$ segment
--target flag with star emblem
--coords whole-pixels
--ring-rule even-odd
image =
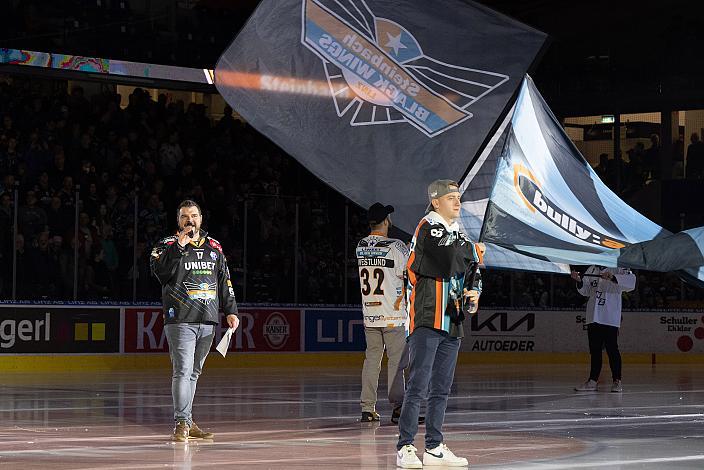
[[[395,205],[394,223],[410,234],[427,206],[426,187],[432,180],[442,178],[462,179],[494,130],[500,117],[505,114],[521,80],[546,40],[544,34],[476,3],[462,0],[262,0],[250,19],[218,61],[215,72],[215,84],[226,101],[250,123],[325,182],[364,208],[376,201]]]

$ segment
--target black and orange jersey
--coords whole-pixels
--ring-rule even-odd
[[[218,241],[201,232],[201,237],[196,242],[192,242],[183,247],[178,244],[176,236],[167,237],[159,241],[152,250],[150,261],[152,271],[162,286],[162,298],[165,323],[219,323],[219,310],[222,309],[226,315],[238,313],[226,258]]]
[[[479,249],[460,231],[457,222],[449,226],[444,219],[436,213],[431,211],[420,222],[415,232],[411,246],[411,252],[408,263],[408,278],[412,289],[409,301],[409,330],[411,334],[417,327],[426,327],[445,332],[454,337],[464,337],[462,323],[456,319],[457,304],[454,299],[458,299],[460,309],[464,308],[462,292],[464,288],[481,292],[481,276],[478,271],[471,286],[465,284],[472,277],[468,275],[476,265],[481,262]]]

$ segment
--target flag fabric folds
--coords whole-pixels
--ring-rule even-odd
[[[395,205],[394,224],[411,234],[427,205],[426,186],[436,178],[462,178],[495,123],[507,109],[527,70],[546,40],[545,34],[469,0],[262,0],[248,22],[221,56],[215,69],[215,85],[222,96],[241,116],[327,184],[364,208],[376,201]]]
[[[497,165],[508,136],[511,130],[511,119],[515,108],[511,108],[486,146],[460,184],[462,206],[459,224],[472,240],[479,240],[489,199],[493,186]],[[549,262],[525,255],[491,243],[486,243],[486,251],[484,257],[484,265],[496,268],[531,271],[563,273],[569,273],[569,265]]]
[[[545,42],[545,34],[468,0],[262,0],[250,19],[218,61],[215,71],[215,86],[228,103],[251,124],[326,183],[364,208],[377,201],[395,206],[394,223],[410,235],[427,206],[426,186],[435,179],[459,179],[463,199],[460,223],[470,237],[487,243],[486,266],[502,268],[567,273],[569,264],[615,266],[661,271],[684,270],[690,278],[704,279],[704,228],[672,234],[631,208],[601,181],[562,129],[526,72]]]
[[[488,243],[549,262],[582,265],[597,265],[663,271],[688,270],[691,275],[698,277],[698,267],[704,265],[704,236],[702,227],[673,234],[648,219],[626,204],[602,182],[568,137],[540,95],[530,77],[526,77],[516,102],[501,154],[495,165],[495,175],[483,222],[481,238]]]

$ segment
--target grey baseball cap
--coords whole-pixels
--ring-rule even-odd
[[[426,209],[426,213],[433,210],[432,204],[432,200],[436,199],[453,192],[459,192],[459,184],[452,180],[446,179],[434,180],[429,186],[427,190],[429,203]]]

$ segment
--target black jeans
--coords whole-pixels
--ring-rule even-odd
[[[602,351],[605,347],[608,356],[613,380],[621,380],[621,376],[622,362],[620,352],[618,348],[618,333],[619,329],[617,327],[595,323],[591,323],[587,325],[588,333],[588,337],[591,360],[591,367],[589,379],[598,381],[602,366]]]

